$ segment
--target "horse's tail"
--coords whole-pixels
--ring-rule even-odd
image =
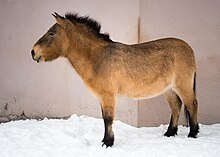
[[[184,108],[184,112],[186,123],[187,128],[189,125],[189,120],[190,116],[189,112],[186,107],[185,105]],[[196,71],[194,74],[194,78],[193,87],[194,95],[196,98]]]

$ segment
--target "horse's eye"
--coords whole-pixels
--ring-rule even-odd
[[[55,33],[51,33],[53,32],[49,33],[49,37],[50,35],[51,37],[55,35]]]

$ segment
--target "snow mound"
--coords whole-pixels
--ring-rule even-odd
[[[14,121],[2,124],[0,124],[0,157],[82,157],[104,157],[140,157],[144,156],[155,157],[171,157],[184,156],[191,157],[189,156],[198,157],[215,157],[220,156],[220,124],[208,125],[204,125],[200,124],[200,132],[198,138],[196,139],[187,138],[188,128],[179,126],[178,136],[168,138],[163,136],[163,133],[167,130],[167,125],[162,125],[158,127],[147,127],[139,128],[133,127],[119,121],[115,121],[113,127],[115,135],[115,143],[113,147],[108,148],[102,147],[101,141],[104,134],[104,128],[102,119],[98,119],[90,117],[73,115],[68,120],[58,119],[45,119],[41,121],[33,120],[26,120]]]

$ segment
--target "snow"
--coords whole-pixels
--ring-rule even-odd
[[[16,121],[0,124],[0,157],[82,157],[140,157],[144,156],[155,157],[179,157],[184,156],[191,157],[189,156],[198,157],[215,157],[220,156],[220,124],[206,125],[200,124],[200,132],[197,139],[187,138],[188,128],[181,126],[179,126],[178,136],[168,138],[163,136],[163,133],[167,130],[167,125],[162,125],[158,127],[147,127],[139,128],[133,127],[119,121],[115,121],[113,127],[115,135],[115,143],[113,147],[106,148],[101,146],[102,145],[101,141],[103,137],[104,131],[103,123],[102,119],[98,119],[90,117],[73,115],[68,120],[58,119],[45,119],[41,121],[33,120],[24,120]]]

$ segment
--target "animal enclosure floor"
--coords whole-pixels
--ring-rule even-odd
[[[101,146],[101,141],[103,137],[104,128],[102,119],[98,119],[84,116],[79,116],[73,115],[68,120],[46,119],[41,121],[33,120],[23,120],[0,124],[0,157],[82,157],[140,157],[144,156],[155,157],[178,157],[182,156],[193,157],[215,157],[220,156],[220,124],[208,125],[204,125],[200,124],[200,132],[197,139],[187,138],[188,128],[179,126],[178,136],[169,138],[162,136],[162,134],[167,130],[167,125],[162,125],[158,127],[147,127],[139,128],[133,127],[119,121],[115,121],[113,126],[115,134],[115,143],[113,147],[107,149]]]

